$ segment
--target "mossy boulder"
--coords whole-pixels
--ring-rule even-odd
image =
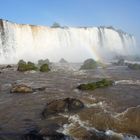
[[[28,62],[27,65],[27,70],[35,70],[35,71],[39,68],[36,67],[34,63],[30,62]]]
[[[18,69],[16,70],[21,71],[26,71],[27,70],[27,66],[25,65],[27,65],[25,61],[24,60],[20,60],[18,63]]]
[[[39,60],[38,61],[38,65],[41,66],[41,65],[46,64],[50,65],[51,64],[49,60],[50,59],[43,59],[45,60],[41,59]]]
[[[112,80],[102,79],[102,80],[95,82],[93,82],[85,84],[80,84],[77,88],[81,90],[94,90],[98,88],[108,87],[109,86],[113,85],[113,81]]]
[[[36,71],[38,69],[35,65],[34,63],[30,62],[26,63],[24,60],[20,60],[18,63],[18,69],[17,70],[22,72],[26,71],[35,70]]]
[[[49,65],[47,64],[43,64],[40,68],[41,73],[42,72],[46,72],[50,71]]]
[[[140,64],[135,64],[137,63],[134,64],[130,64],[129,62],[128,67],[129,68],[133,70],[140,70]]]
[[[98,65],[96,61],[92,59],[87,59],[87,61],[86,59],[80,69],[82,70],[83,69],[93,69],[97,68]]]

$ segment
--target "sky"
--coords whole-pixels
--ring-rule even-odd
[[[50,26],[51,25],[55,22],[57,22],[64,26],[113,26],[131,34],[135,36],[136,37],[138,42],[140,42],[140,0],[0,0],[0,18],[6,19],[17,23],[33,24],[46,25]]]

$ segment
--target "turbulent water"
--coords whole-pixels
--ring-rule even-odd
[[[92,70],[79,70],[80,64],[57,64],[52,64],[52,68],[49,73],[33,72],[27,72],[23,73],[16,71],[16,67],[10,68],[0,69],[2,73],[0,75],[0,139],[9,140],[19,140],[14,135],[15,133],[19,135],[24,133],[29,130],[37,126],[41,129],[45,128],[49,128],[70,136],[76,140],[87,140],[84,135],[88,137],[92,135],[94,136],[88,139],[89,140],[93,140],[93,138],[96,140],[140,140],[140,128],[139,130],[140,122],[140,74],[139,70],[135,71],[127,68],[124,66],[113,66],[111,65],[106,68],[100,68]],[[46,104],[53,100],[67,98],[65,97],[69,97],[79,99],[85,104],[85,108],[77,112],[71,113],[59,113],[59,115],[55,115],[47,118],[48,119],[41,119],[41,114]],[[75,88],[81,83],[90,82],[98,80],[103,78],[109,78],[114,80],[115,85],[105,88],[97,89],[93,91],[80,91]],[[26,94],[11,94],[10,90],[13,84],[15,83],[28,85],[35,89],[45,87],[44,91],[36,91],[32,93]]]
[[[13,23],[5,20],[0,20],[0,63],[13,63],[17,62],[21,58],[30,60],[35,61],[39,59],[48,57],[53,61],[58,61],[62,57],[63,57],[70,61],[82,61],[88,57],[92,57],[95,59],[99,59],[102,57],[108,56],[133,54],[137,51],[135,38],[133,36],[111,27],[98,27],[74,28],[70,27],[60,28],[54,28],[42,26],[26,25]],[[80,51],[80,56],[79,54]]]

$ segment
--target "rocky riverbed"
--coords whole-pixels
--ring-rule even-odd
[[[53,65],[51,71],[44,73],[32,71],[28,72],[18,72],[16,66],[6,67],[1,66],[0,81],[0,139],[9,140],[16,140],[20,139],[29,140],[63,140],[67,139],[72,140],[72,139],[85,140],[134,140],[139,140],[140,134],[140,71],[131,70],[124,66],[114,66],[110,65],[105,68],[100,68],[93,70],[79,70],[81,64],[68,64],[70,63],[62,64],[58,63]],[[113,85],[108,87],[96,89],[92,91],[83,91],[76,88],[79,84],[97,81],[104,78],[115,81]],[[10,91],[16,85],[26,85],[31,92],[27,93],[14,93]],[[45,117],[42,115],[45,110]]]

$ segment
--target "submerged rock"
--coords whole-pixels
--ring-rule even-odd
[[[70,112],[75,111],[76,111],[83,108],[84,106],[84,105],[80,100],[72,98],[67,98],[63,99],[55,100],[47,104],[45,108],[42,113],[43,117],[45,118],[50,115],[54,115],[58,113]]]
[[[84,84],[80,84],[77,88],[81,90],[95,90],[96,88],[100,88],[107,87],[113,85],[113,81],[105,79],[102,79],[102,80],[95,82]]]
[[[34,90],[30,87],[24,84],[19,84],[21,85],[14,85],[10,91],[12,93],[32,93],[33,91]]]

